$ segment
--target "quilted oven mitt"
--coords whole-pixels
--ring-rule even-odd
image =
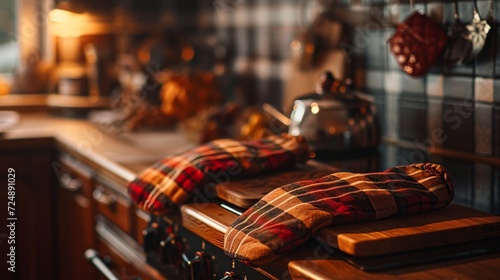
[[[129,196],[138,206],[150,213],[164,213],[174,206],[184,202],[194,196],[195,193],[206,193],[214,190],[204,190],[223,178],[227,180],[235,176],[256,174],[263,172],[293,167],[297,163],[304,162],[308,159],[309,149],[305,141],[301,136],[281,135],[274,135],[264,139],[245,142],[228,139],[221,139],[212,141],[185,152],[161,160],[139,173],[135,179],[128,184]]]
[[[435,63],[446,46],[447,40],[447,36],[438,23],[434,22],[431,18],[420,12],[416,11],[397,26],[396,31],[390,38],[388,42],[390,46],[390,50],[395,57],[397,62],[403,70],[403,71],[412,76],[420,76],[426,73],[429,68]]]
[[[382,172],[360,174],[344,172],[335,173],[316,179],[301,181],[285,185],[270,192],[240,216],[226,231],[224,241],[224,251],[229,256],[250,265],[257,266],[265,264],[297,247],[309,239],[313,233],[322,228],[334,224],[375,220],[395,215],[406,215],[444,207],[452,200],[454,193],[451,181],[446,170],[440,165],[429,163],[420,163],[406,166],[393,167]]]

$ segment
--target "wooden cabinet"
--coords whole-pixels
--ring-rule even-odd
[[[148,265],[141,246],[132,238],[137,234],[135,230],[132,204],[123,188],[101,174],[100,170],[92,168],[68,154],[62,152],[57,164],[56,172],[59,183],[56,193],[57,208],[58,264],[58,279],[104,279],[102,269],[106,270],[118,279],[164,279],[159,273]],[[90,255],[92,259],[98,258],[108,269],[92,265],[86,258]]]
[[[0,144],[0,155],[1,193],[0,200],[4,206],[0,211],[0,217],[4,227],[8,218],[16,218],[12,232],[0,228],[0,250],[1,256],[0,279],[12,280],[59,279],[64,280],[68,279],[79,280],[99,279],[99,273],[85,258],[85,251],[90,248],[97,248],[99,255],[111,257],[117,276],[130,275],[137,276],[141,279],[161,279],[157,272],[147,268],[144,259],[130,253],[130,248],[134,248],[140,253],[140,246],[128,236],[134,234],[131,217],[134,210],[125,194],[118,192],[107,184],[94,181],[96,171],[89,168],[83,163],[62,152],[57,156],[53,137],[40,139],[14,140],[3,139]],[[108,231],[102,231],[99,240],[96,229],[96,215],[107,219],[117,226],[115,232],[128,237],[127,242],[122,241]],[[13,208],[14,216],[8,216],[8,176],[13,177],[12,184],[15,191]],[[15,273],[7,271],[6,256],[12,246],[14,246]]]
[[[57,205],[56,225],[57,231],[57,249],[58,279],[96,279],[96,272],[86,260],[84,254],[86,249],[95,247],[97,242],[94,227],[94,209],[91,198],[93,187],[91,172],[83,166],[76,163],[72,163],[69,157],[61,157],[61,161],[55,162],[55,169],[59,182],[56,193]]]
[[[48,138],[25,140],[3,140],[0,146],[0,172],[1,176],[0,191],[0,199],[1,203],[0,214],[1,225],[0,232],[0,279],[56,279],[57,264],[54,260],[56,255],[56,248],[53,216],[56,212],[53,193],[54,174],[50,166],[54,159],[53,140]],[[15,203],[9,205],[14,208],[13,215],[8,212],[7,206],[9,201],[8,196],[8,173],[13,174],[11,182],[14,187],[15,194],[12,198]],[[6,269],[11,266],[6,262],[7,255],[11,250],[11,245],[14,248],[15,274]],[[14,227],[7,229],[7,222],[13,223]],[[8,172],[8,168],[12,168],[13,172]],[[7,218],[16,218],[16,220],[7,220]]]

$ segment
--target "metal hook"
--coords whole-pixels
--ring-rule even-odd
[[[458,0],[454,0],[453,4],[454,8],[454,18],[456,22],[459,22],[460,21],[458,7]]]

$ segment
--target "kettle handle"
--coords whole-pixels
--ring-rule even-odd
[[[290,126],[291,122],[290,118],[289,118],[282,113],[278,111],[275,107],[267,103],[264,103],[263,106],[263,110],[268,113],[273,117],[279,121],[283,124],[288,127]]]

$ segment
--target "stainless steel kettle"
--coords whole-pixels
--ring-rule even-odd
[[[333,75],[329,72],[325,72],[317,81],[316,92],[300,97],[295,100],[289,121],[284,120],[282,116],[278,116],[285,124],[289,125],[289,135],[302,135],[308,142],[312,150],[316,152],[336,153],[345,152],[357,152],[376,147],[380,141],[380,129],[375,110],[375,105],[371,97],[350,89],[342,82],[334,79]],[[272,115],[276,116],[276,111],[266,105],[264,109]]]

